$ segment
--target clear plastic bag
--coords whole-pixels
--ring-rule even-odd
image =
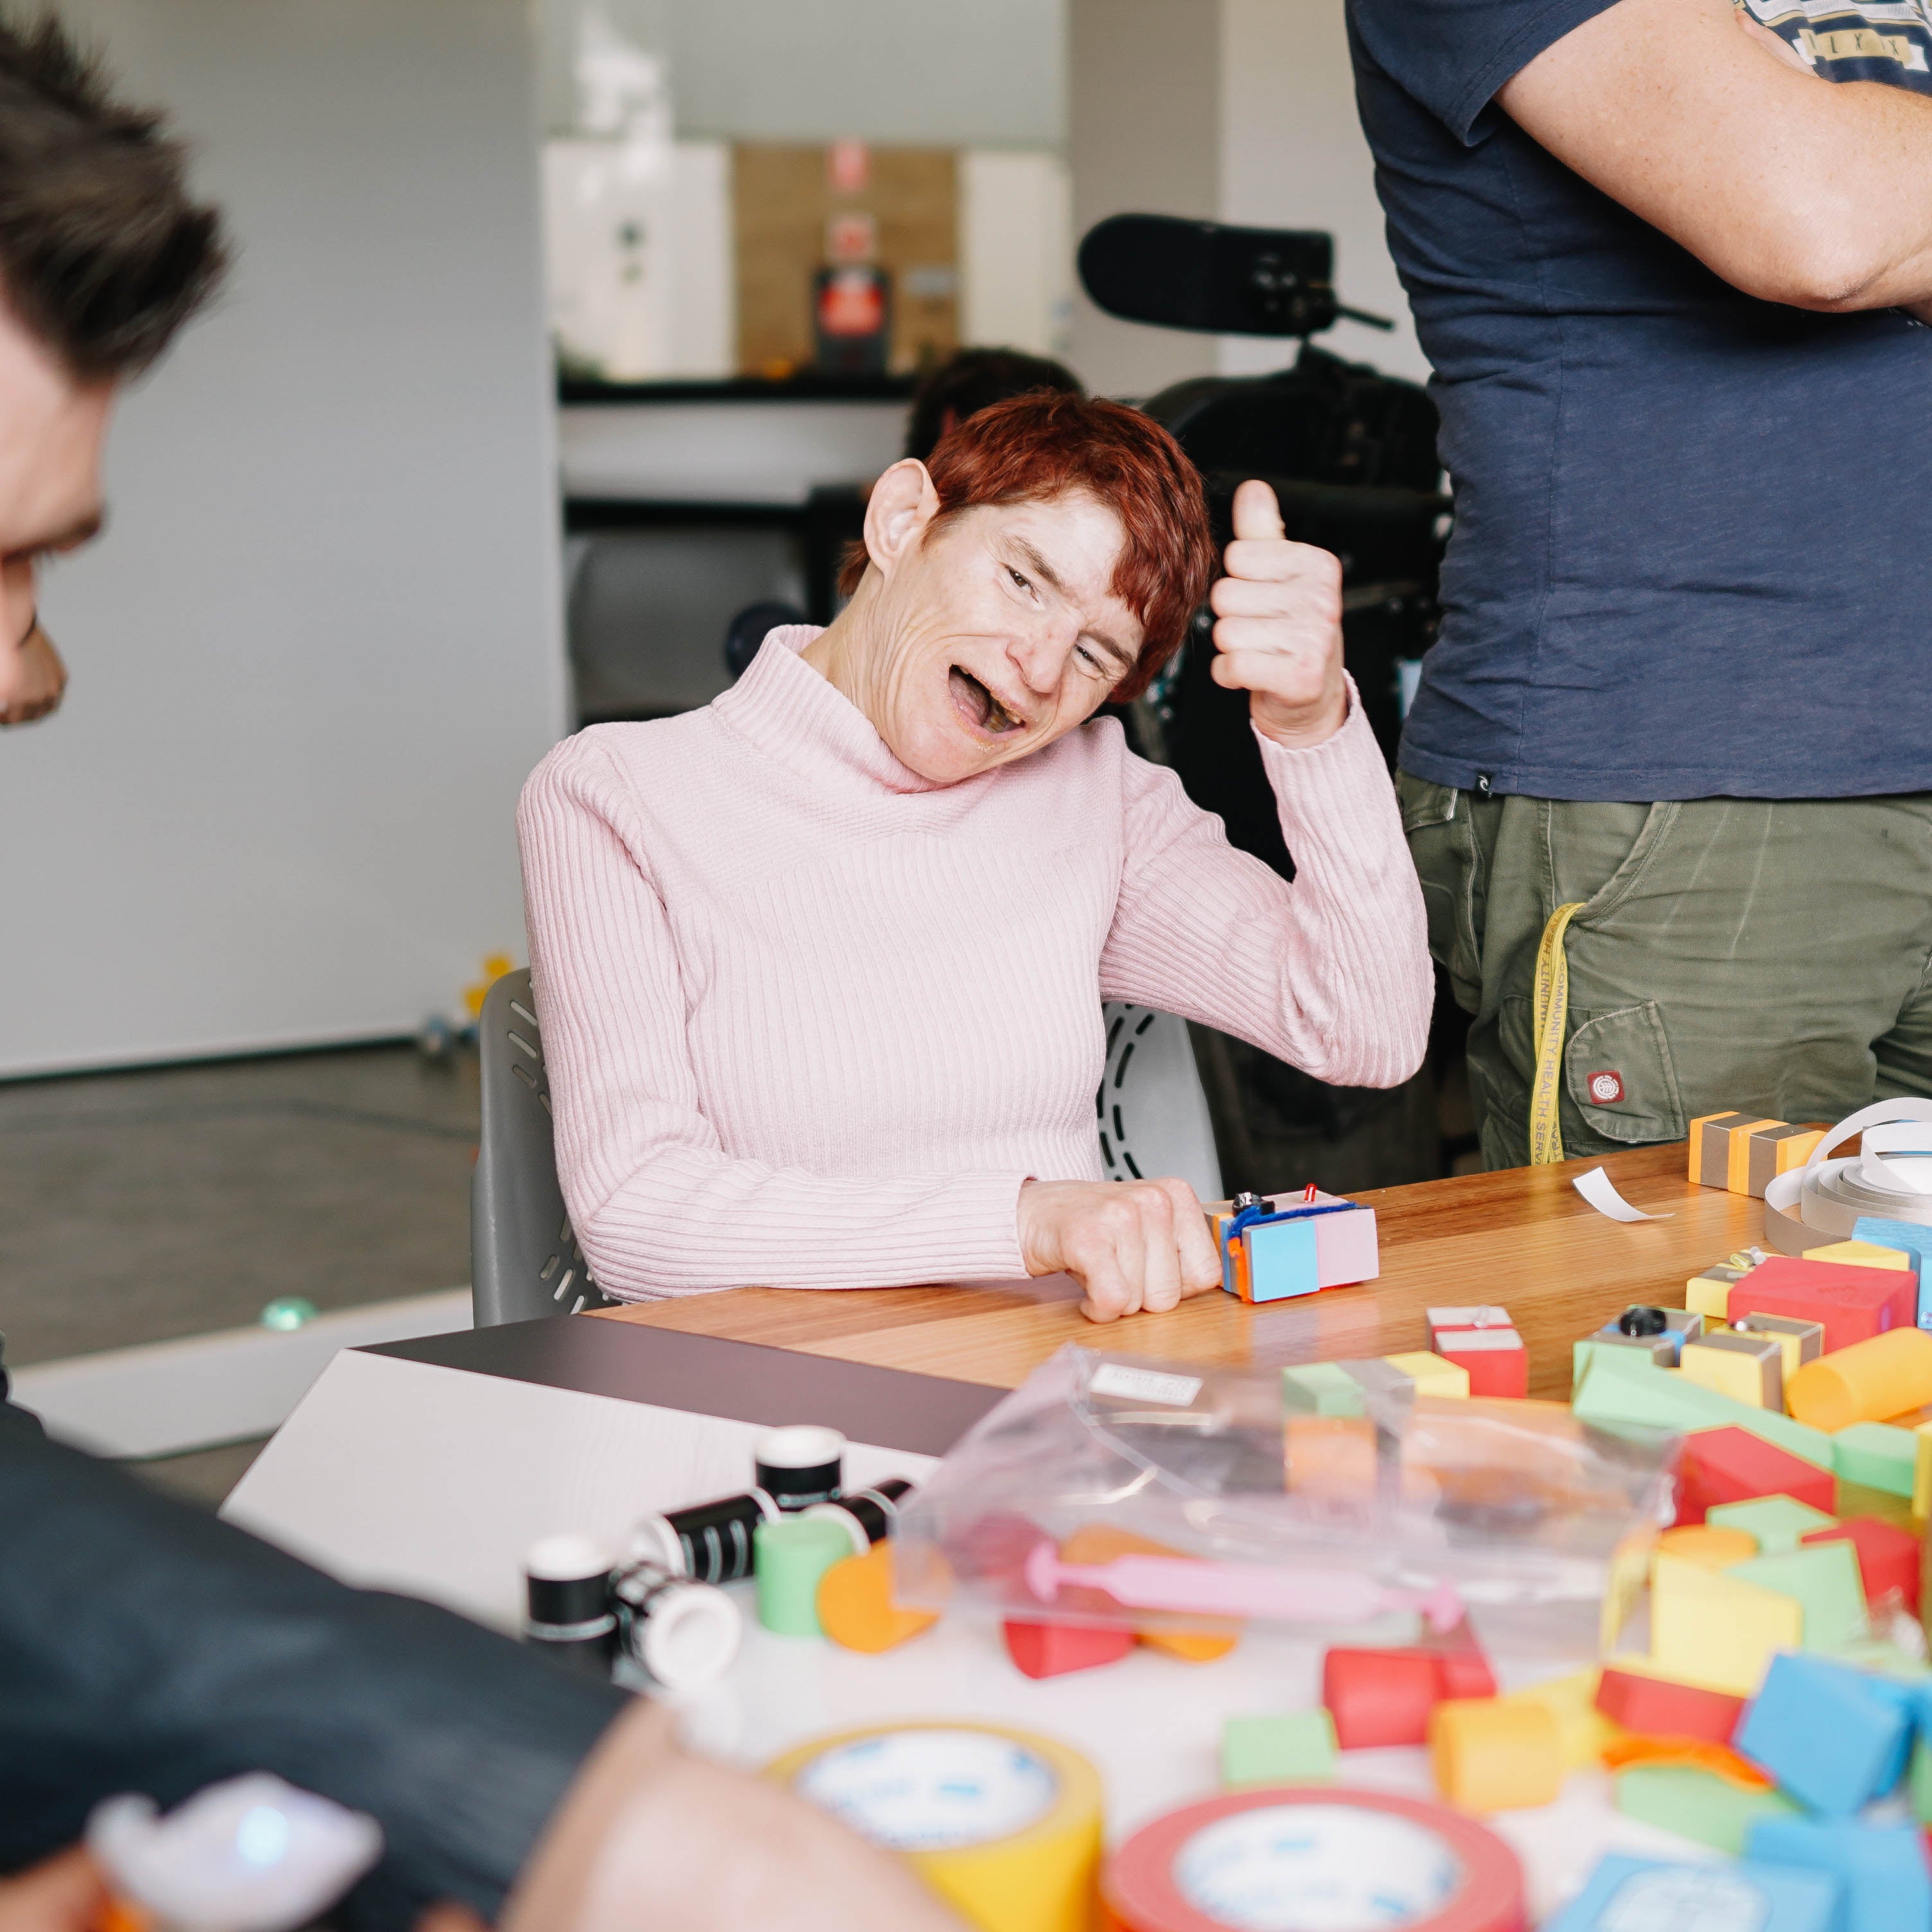
[[[1280,1371],[1148,1360],[1065,1347],[969,1432],[903,1508],[896,1534],[897,1595],[924,1608],[974,1608],[1031,1621],[1198,1631],[1257,1621],[1328,1633],[1408,1614],[1441,1630],[1468,1616],[1492,1647],[1593,1656],[1617,1637],[1641,1589],[1655,1534],[1671,1515],[1678,1437],[1664,1432],[1606,1432],[1581,1424],[1560,1403],[1418,1399],[1395,1389],[1364,1390],[1365,1414],[1326,1417],[1286,1412]]]

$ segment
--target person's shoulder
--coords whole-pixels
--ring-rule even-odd
[[[646,796],[668,772],[688,764],[690,756],[716,732],[706,708],[656,720],[607,723],[586,727],[556,743],[540,762],[524,786],[523,797],[526,804],[549,797],[603,807],[620,796]]]

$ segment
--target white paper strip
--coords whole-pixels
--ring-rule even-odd
[[[1653,1219],[1675,1217],[1669,1214],[1656,1215],[1637,1209],[1624,1200],[1600,1166],[1576,1178],[1573,1184],[1578,1192],[1593,1207],[1608,1217],[1623,1222],[1635,1222]]]

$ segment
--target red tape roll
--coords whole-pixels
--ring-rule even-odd
[[[1107,1862],[1100,1882],[1105,1932],[1247,1932],[1297,1922],[1283,1916],[1284,1904],[1298,1893],[1309,1901],[1311,1923],[1400,1925],[1405,1932],[1525,1932],[1523,1874],[1514,1852],[1490,1830],[1436,1804],[1377,1792],[1302,1785],[1231,1793],[1168,1814],[1130,1838]]]

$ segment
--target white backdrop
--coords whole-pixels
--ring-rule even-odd
[[[98,39],[132,93],[167,104],[199,148],[196,183],[227,210],[240,255],[227,294],[125,404],[110,444],[109,534],[51,573],[43,610],[74,673],[68,702],[53,720],[0,737],[0,1074],[394,1034],[453,1004],[488,950],[523,952],[512,812],[520,781],[563,727],[553,428],[539,282],[534,27],[521,0],[62,0],[63,16]]]

